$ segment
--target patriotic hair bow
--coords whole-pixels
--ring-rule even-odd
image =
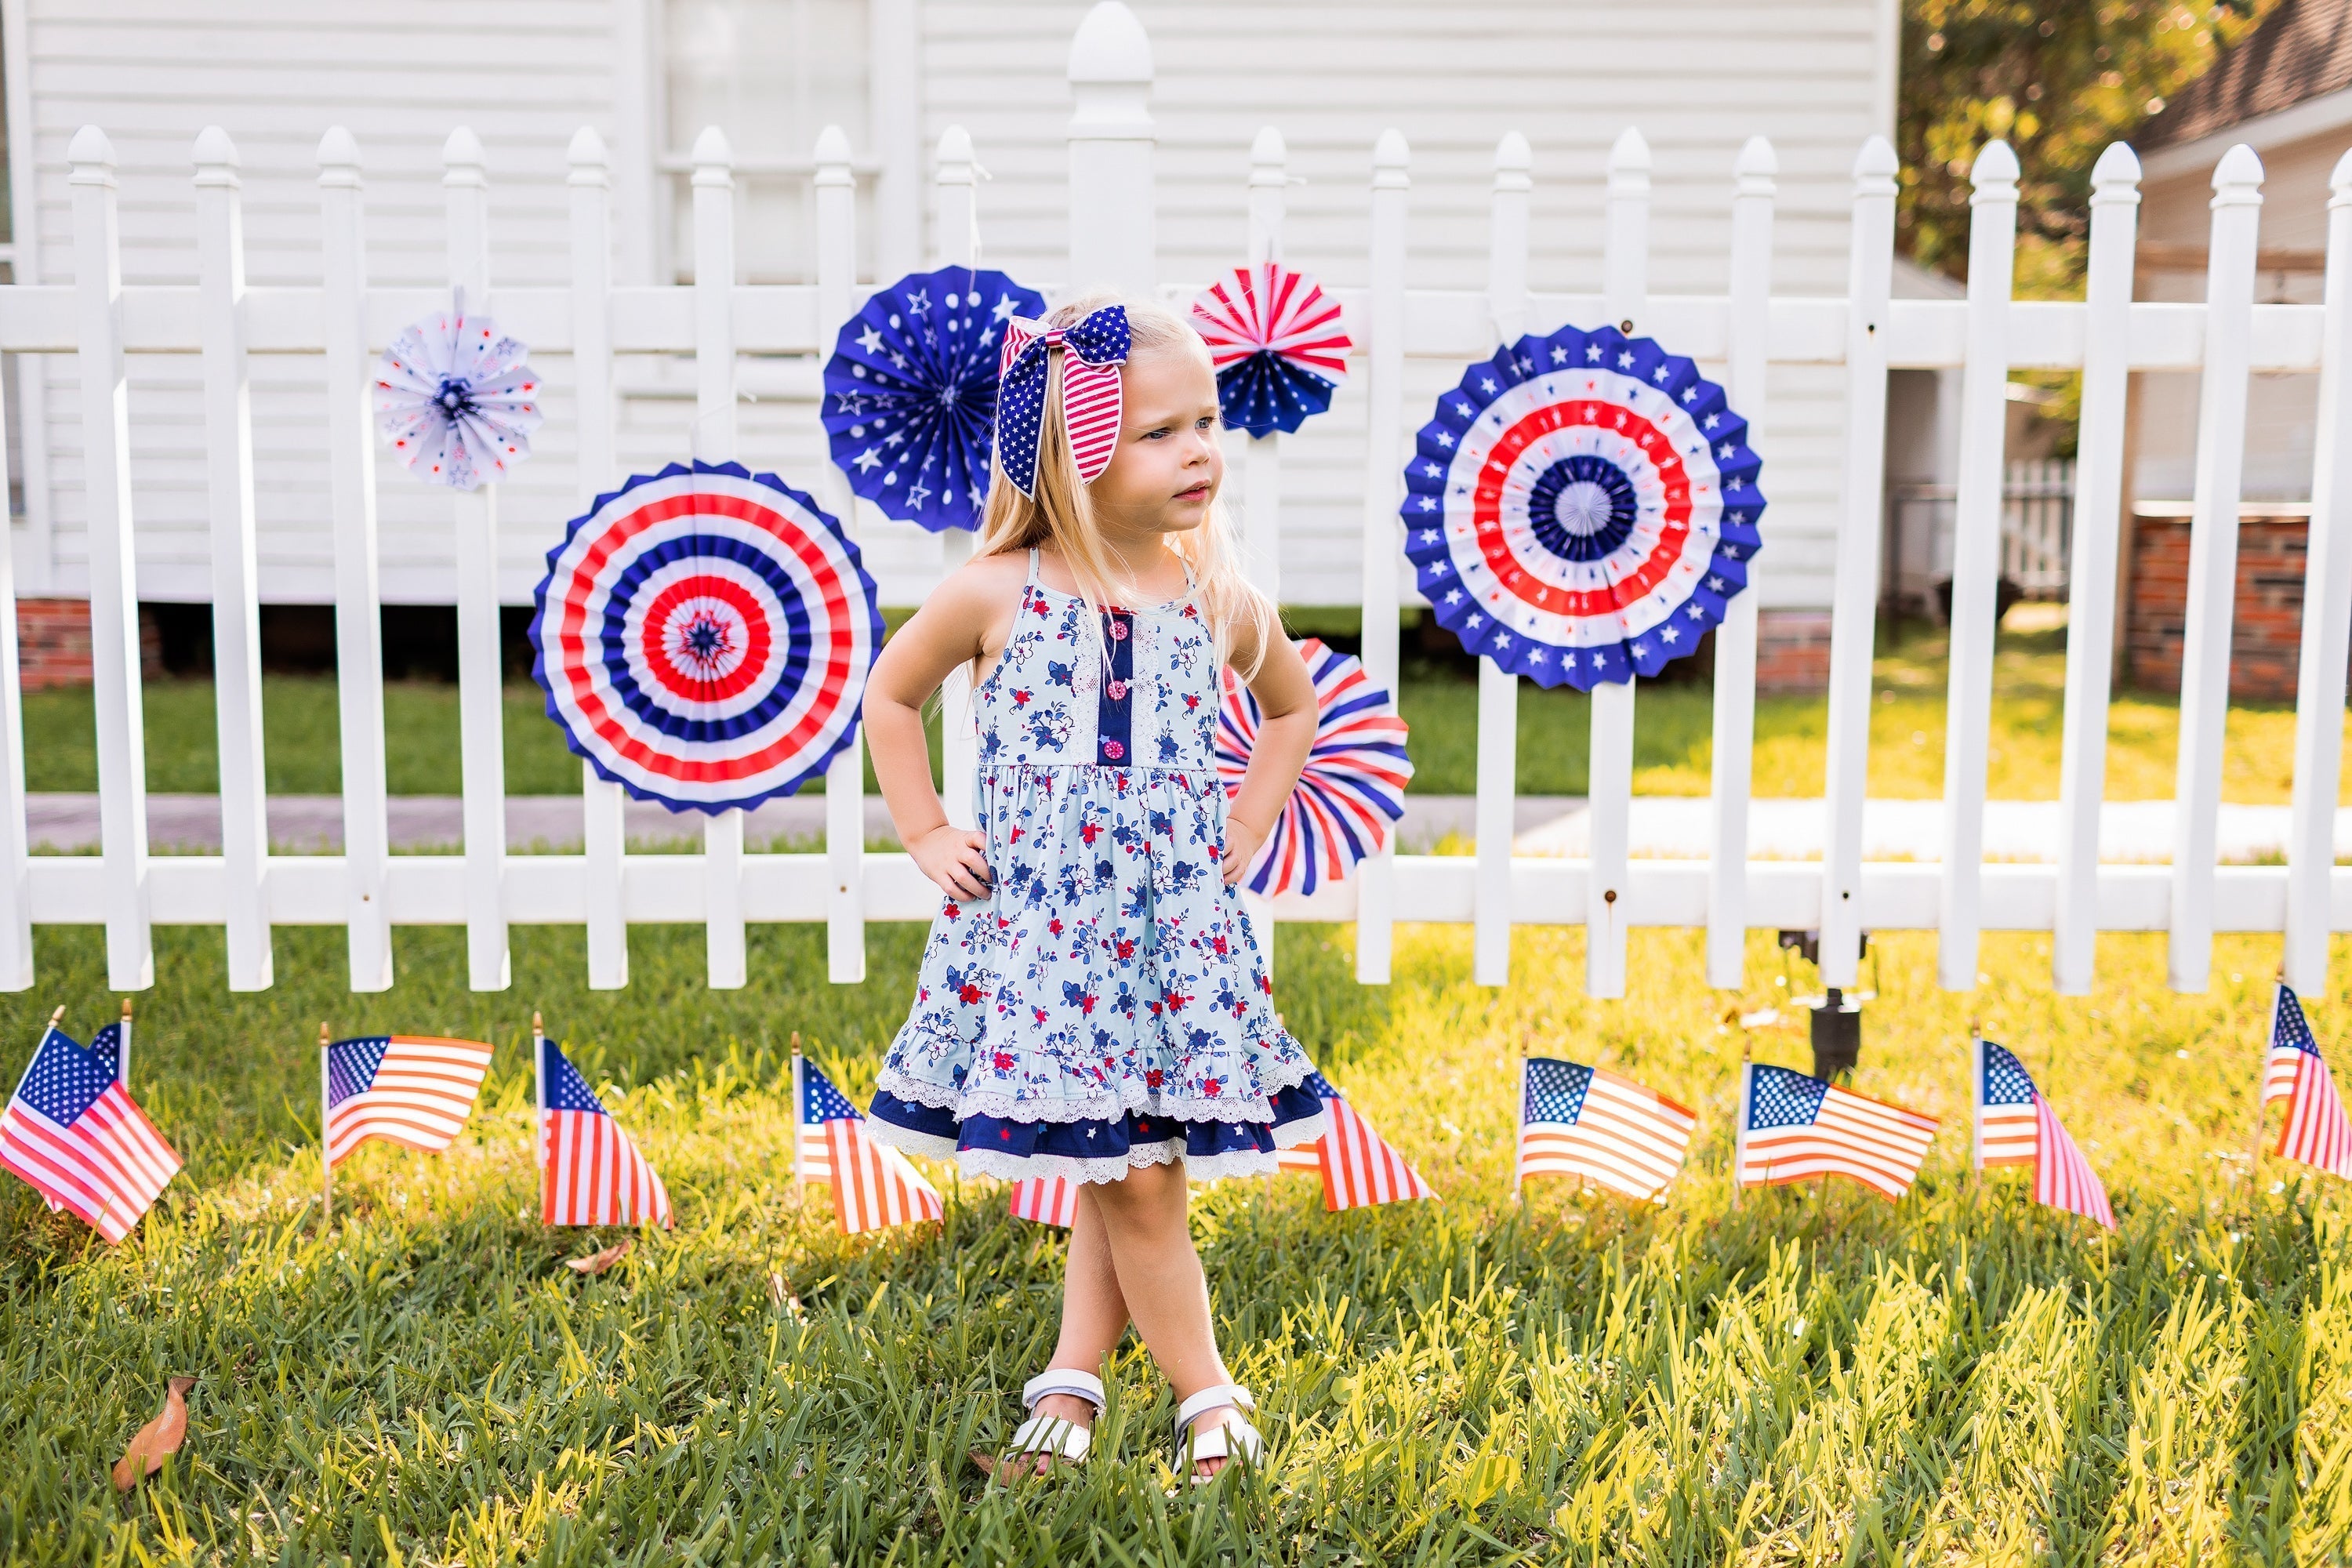
[[[1102,308],[1063,330],[1017,317],[1008,319],[1002,353],[996,418],[996,453],[1006,475],[1025,497],[1034,498],[1048,375],[1048,352],[1056,346],[1065,349],[1062,387],[1063,413],[1081,481],[1091,484],[1106,468],[1118,438],[1122,411],[1121,366],[1129,356],[1132,337],[1123,307],[1113,305]]]

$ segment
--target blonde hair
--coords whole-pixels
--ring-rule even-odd
[[[1103,540],[1065,426],[1061,398],[1064,351],[1049,350],[1045,414],[1040,431],[1034,498],[1023,494],[996,462],[974,552],[982,557],[1052,545],[1069,566],[1082,596],[1095,613],[1087,618],[1089,633],[1100,641],[1100,613],[1105,606],[1131,599],[1133,584],[1121,583],[1116,560]],[[1254,678],[1275,637],[1281,636],[1278,608],[1244,575],[1227,512],[1220,497],[1198,530],[1169,537],[1169,545],[1187,565],[1194,585],[1192,597],[1213,633],[1220,665],[1232,663],[1241,627],[1253,630],[1255,647],[1247,668],[1235,668],[1244,680]],[[1067,302],[1047,313],[1047,325],[1065,329],[1106,305],[1122,305],[1127,314],[1133,354],[1169,351],[1207,358],[1205,344],[1191,324],[1161,304],[1096,292]]]

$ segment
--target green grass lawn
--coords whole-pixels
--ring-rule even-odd
[[[826,986],[819,929],[754,929],[750,989],[708,993],[698,931],[640,928],[628,991],[588,993],[579,932],[518,927],[512,992],[467,993],[461,931],[403,930],[394,993],[348,995],[339,932],[280,931],[277,991],[226,995],[217,933],[160,930],[157,987],[141,1001],[137,1089],[189,1167],[131,1243],[112,1250],[0,1177],[0,1554],[11,1562],[1098,1563],[2327,1562],[2352,1554],[2352,1238],[2338,1184],[2245,1162],[2276,939],[2224,939],[2209,997],[2166,993],[2161,937],[2103,937],[2097,994],[2050,995],[2045,939],[1989,934],[1977,993],[1935,991],[1932,937],[1887,939],[1858,1085],[1945,1118],[1924,1182],[1900,1206],[1843,1185],[1729,1197],[1726,1175],[1738,1041],[1717,1018],[1773,996],[1780,961],[1756,939],[1746,998],[1705,992],[1697,932],[1635,932],[1627,1002],[1586,1001],[1578,931],[1520,931],[1508,991],[1472,987],[1467,928],[1402,928],[1393,987],[1354,985],[1344,927],[1282,930],[1276,997],[1334,1079],[1444,1194],[1444,1203],[1328,1217],[1307,1177],[1204,1189],[1194,1208],[1228,1356],[1259,1396],[1273,1466],[1195,1495],[1165,1470],[1167,1392],[1131,1343],[1113,1366],[1114,1404],[1085,1473],[1018,1489],[988,1486],[961,1456],[1006,1435],[1054,1334],[1060,1242],[1004,1215],[1001,1188],[951,1189],[947,1225],[852,1242],[792,1193],[784,1048],[795,1028],[858,1099],[907,1002],[919,932],[876,927],[867,984]],[[1527,1043],[1629,1072],[1701,1110],[1689,1171],[1660,1210],[1534,1184],[1522,1208],[1507,1196],[1516,1058]],[[601,1279],[560,1268],[594,1241],[535,1225],[524,1030],[537,1005],[666,1176],[680,1221]],[[449,1030],[497,1042],[501,1058],[470,1133],[438,1158],[370,1147],[345,1165],[334,1226],[319,1224],[314,1032],[322,1016],[341,1029]],[[2021,1174],[1968,1177],[1963,1061],[1970,1016],[2024,1058],[2112,1188],[2124,1229],[2111,1240],[2028,1205]],[[11,1070],[58,1000],[82,1031],[111,1011],[98,932],[43,929],[39,990],[0,1001]],[[104,1473],[175,1373],[198,1373],[186,1449],[145,1489],[119,1502]],[[2337,946],[2335,988],[2309,1000],[2324,1044],[2352,1053],[2352,947]],[[1756,1036],[1761,1059],[1806,1063],[1793,1032]]]
[[[1879,798],[1940,798],[1947,669],[1944,637],[1916,627],[1883,639],[1875,670],[1869,791]],[[1992,798],[2057,799],[2064,676],[2064,632],[2005,632],[1999,642],[1989,778]],[[337,700],[331,678],[281,676],[264,679],[265,743],[272,793],[331,794],[340,788]],[[1703,679],[1643,686],[1637,703],[1635,791],[1646,795],[1704,795],[1710,792],[1712,690]],[[1417,772],[1413,788],[1428,795],[1475,791],[1475,682],[1440,666],[1409,665],[1401,699]],[[390,682],[385,689],[389,786],[394,795],[457,794],[460,788],[457,688],[436,682]],[[214,695],[209,679],[149,681],[144,702],[151,791],[209,793],[217,787]],[[1578,692],[1522,685],[1519,700],[1517,785],[1521,794],[1585,794],[1590,702]],[[2125,691],[2111,702],[2106,797],[2120,800],[2170,798],[2174,788],[2178,699]],[[1758,701],[1754,788],[1759,797],[1813,797],[1823,794],[1826,700],[1818,697],[1766,696]],[[87,689],[29,693],[25,699],[28,787],[38,792],[96,789],[94,728]],[[2284,804],[2291,799],[2294,718],[2290,705],[2239,704],[2229,712],[2223,796],[2246,804]],[[568,794],[579,789],[581,765],[546,714],[540,689],[525,684],[506,692],[506,782],[509,794]],[[2352,805],[2352,768],[2346,769],[2343,801]]]

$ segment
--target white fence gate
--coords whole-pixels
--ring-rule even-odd
[[[2335,172],[2325,307],[2253,303],[2261,164],[2240,146],[2217,169],[2206,303],[2133,301],[2137,161],[2117,144],[2095,169],[2085,302],[2011,300],[2017,162],[1999,142],[1978,155],[1967,300],[1891,300],[1896,157],[1875,137],[1856,156],[1847,298],[1772,298],[1774,151],[1752,139],[1733,162],[1729,294],[1656,297],[1648,290],[1649,151],[1628,129],[1609,158],[1604,283],[1600,295],[1538,291],[1527,267],[1531,152],[1517,133],[1497,147],[1485,293],[1406,289],[1410,152],[1393,131],[1372,149],[1369,288],[1341,293],[1370,385],[1363,510],[1364,661],[1373,680],[1394,687],[1398,644],[1407,355],[1462,363],[1523,332],[1604,319],[1719,366],[1771,469],[1767,363],[1843,364],[1848,426],[1834,595],[1823,862],[1749,862],[1746,852],[1757,629],[1754,589],[1736,599],[1717,644],[1711,859],[1627,863],[1635,689],[1603,686],[1592,704],[1591,860],[1512,858],[1516,680],[1485,666],[1478,692],[1476,858],[1381,856],[1348,882],[1278,907],[1279,917],[1357,921],[1359,979],[1386,982],[1395,919],[1474,923],[1476,981],[1506,983],[1513,923],[1587,925],[1591,993],[1622,996],[1629,926],[1706,926],[1709,984],[1737,986],[1747,927],[1820,927],[1824,980],[1850,985],[1864,929],[1937,929],[1944,985],[1972,986],[1980,930],[2052,930],[2057,989],[2088,989],[2095,931],[2169,931],[2172,984],[2202,990],[2216,931],[2284,931],[2290,981],[2321,984],[2329,931],[2352,928],[2352,870],[2334,867],[2332,837],[2352,611],[2352,154]],[[827,775],[828,849],[821,855],[746,853],[740,813],[711,820],[701,855],[625,855],[619,789],[588,777],[583,854],[509,856],[503,836],[493,487],[456,498],[465,827],[462,857],[392,857],[388,844],[368,365],[392,333],[446,296],[366,284],[357,146],[339,129],[319,146],[324,270],[317,287],[251,288],[243,280],[236,156],[225,133],[207,130],[193,150],[202,282],[194,288],[121,284],[111,146],[94,125],[70,143],[75,282],[0,288],[0,351],[77,356],[86,459],[103,848],[98,858],[28,856],[13,585],[0,571],[0,988],[31,985],[33,922],[103,924],[112,986],[149,985],[154,922],[224,927],[233,989],[269,985],[273,925],[343,925],[355,991],[390,987],[394,925],[464,924],[475,987],[503,987],[511,923],[584,924],[592,986],[624,986],[630,922],[702,922],[713,986],[744,984],[747,922],[825,921],[835,982],[862,977],[864,922],[928,919],[938,898],[904,855],[863,852],[855,748]],[[540,353],[572,360],[583,500],[614,481],[613,355],[689,353],[698,368],[694,457],[733,458],[739,353],[822,353],[856,301],[850,147],[836,130],[818,139],[814,286],[735,284],[730,147],[711,130],[694,147],[694,284],[623,289],[610,283],[606,153],[592,131],[571,144],[572,279],[569,288],[493,287],[482,145],[461,128],[445,147],[449,279]],[[204,365],[224,826],[222,855],[150,858],[146,839],[124,353],[200,354]],[[272,856],[265,830],[247,357],[323,355],[322,429],[331,453],[346,849],[341,856]],[[1889,367],[1963,369],[1942,861],[1864,864],[1861,853]],[[2203,372],[2174,857],[2169,868],[2097,864],[2127,374],[2135,369]],[[2005,384],[2016,367],[2084,372],[2058,863],[1985,865],[1981,854],[1997,578],[2000,568]],[[2215,837],[2248,376],[2256,370],[2322,373],[2291,847],[2286,867],[2216,867]],[[1082,26],[1070,56],[1070,281],[1156,290],[1149,44],[1124,7],[1102,6]],[[976,255],[971,142],[954,130],[940,140],[936,189],[944,265]],[[1245,192],[1254,255],[1279,254],[1284,183],[1280,136],[1265,132]],[[1244,534],[1270,586],[1278,437],[1248,450]],[[794,477],[846,519],[847,486],[831,468]]]

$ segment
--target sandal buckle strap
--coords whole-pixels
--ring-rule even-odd
[[[1255,1399],[1249,1389],[1237,1384],[1228,1384],[1204,1388],[1181,1403],[1175,1417],[1175,1424],[1180,1432],[1203,1413],[1224,1405],[1248,1411],[1255,1408]]]
[[[1106,1406],[1107,1395],[1102,1381],[1094,1374],[1077,1369],[1050,1369],[1028,1381],[1021,1393],[1024,1410],[1033,1410],[1043,1398],[1057,1394],[1087,1401],[1098,1415]]]

